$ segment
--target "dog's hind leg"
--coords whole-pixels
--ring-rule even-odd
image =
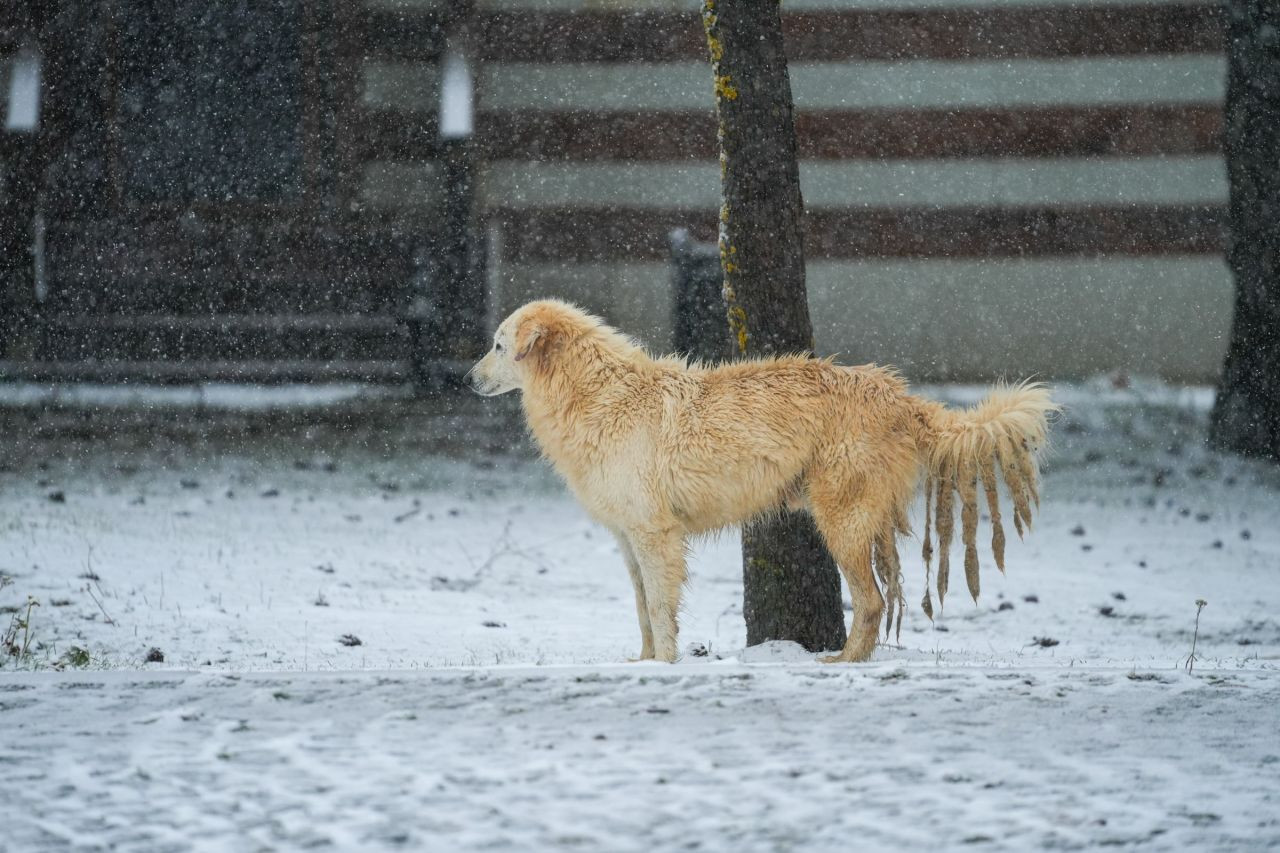
[[[648,609],[644,583],[639,562],[631,545],[625,534],[615,531],[615,535],[634,587],[637,613],[642,640],[642,649],[638,660],[649,660],[655,658],[653,634]]]
[[[883,514],[878,507],[867,505],[874,498],[861,489],[851,492],[847,485],[843,488],[824,488],[824,483],[812,483],[809,491],[815,521],[828,547],[840,568],[850,591],[853,608],[853,622],[844,647],[839,654],[824,658],[824,662],[858,662],[868,660],[874,648],[884,607],[883,598],[875,580],[872,564],[872,548],[883,523]]]
[[[629,532],[628,537],[639,565],[652,635],[654,657],[658,660],[672,662],[677,658],[678,618],[680,599],[687,576],[684,533],[676,527],[663,530]]]

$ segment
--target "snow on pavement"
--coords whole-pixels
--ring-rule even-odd
[[[828,849],[837,846],[1059,848],[1120,844],[1250,850],[1280,844],[1280,620],[1280,471],[1204,450],[1205,393],[1150,386],[1116,391],[1103,382],[1060,388],[1069,411],[1056,428],[1041,517],[1027,542],[1010,544],[1005,578],[985,559],[981,602],[953,593],[935,625],[918,610],[924,576],[912,542],[903,549],[908,611],[900,643],[879,647],[871,665],[824,667],[794,646],[745,649],[735,537],[698,544],[680,640],[710,650],[674,666],[618,663],[639,649],[629,582],[610,537],[588,521],[512,430],[510,401],[464,401],[454,410],[343,393],[280,417],[233,411],[213,415],[153,401],[143,414],[57,397],[0,410],[7,445],[0,453],[0,572],[13,580],[0,594],[0,628],[34,595],[33,661],[0,667],[0,763],[11,786],[0,815],[1,849],[292,849],[302,846],[428,849]],[[1195,669],[1185,670],[1202,597]],[[73,647],[89,653],[87,671],[67,664]],[[972,389],[932,389],[956,400],[972,398]]]

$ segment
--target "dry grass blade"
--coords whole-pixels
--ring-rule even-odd
[[[991,546],[997,567],[1003,573],[1005,569],[1004,562],[1005,535],[1003,530],[998,498],[997,484],[995,470],[995,457],[993,453],[983,457],[980,463],[980,473],[992,524],[992,533]]]
[[[961,499],[962,537],[965,550],[964,564],[966,581],[969,592],[976,603],[979,593],[979,567],[976,544],[977,520],[977,467],[973,461],[965,461],[959,473],[958,487]]]

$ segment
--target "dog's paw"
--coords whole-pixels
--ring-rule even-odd
[[[855,655],[843,651],[837,654],[819,657],[818,661],[826,664],[843,663],[858,663],[865,662],[870,659],[870,654],[862,655]]]

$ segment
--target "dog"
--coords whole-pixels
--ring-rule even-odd
[[[956,495],[960,502],[966,581],[976,602],[979,588],[976,530],[980,486],[992,520],[994,561],[1004,570],[1004,538],[997,492],[997,468],[1004,479],[1019,536],[1031,525],[1031,504],[1038,505],[1038,459],[1055,406],[1044,386],[1030,383],[994,388],[978,406],[960,412],[909,394],[905,382],[891,369],[871,365],[848,367],[803,354],[704,366],[676,357],[653,357],[635,341],[571,304],[545,299],[521,306],[499,325],[489,352],[467,373],[474,391],[487,397],[519,389],[527,424],[536,442],[591,517],[613,532],[633,583],[642,643],[639,659],[676,660],[680,598],[685,581],[688,538],[751,521],[783,507],[809,511],[848,584],[855,618],[843,650],[825,661],[858,662],[870,658],[883,617],[887,634],[896,607],[900,624],[903,607],[896,537],[908,534],[907,510],[924,480],[926,591],[932,556],[930,517],[933,513],[940,551],[937,584],[940,605],[947,589]],[[932,619],[932,596],[927,590],[922,605]]]

